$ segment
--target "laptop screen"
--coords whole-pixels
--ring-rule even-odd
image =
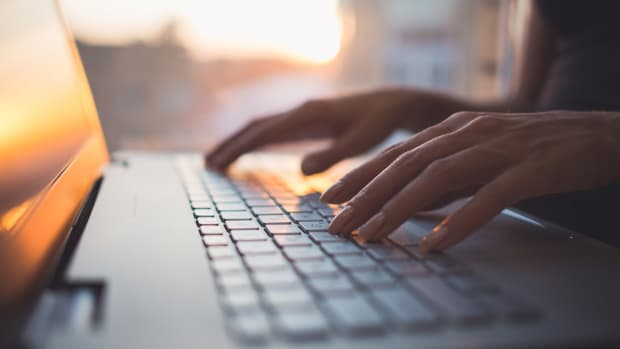
[[[58,14],[55,2],[47,0],[9,0],[0,2],[0,107],[0,266],[1,277],[5,282],[7,275],[28,274],[41,262],[66,228],[106,159],[106,153],[94,106],[87,83],[71,38],[67,33]]]

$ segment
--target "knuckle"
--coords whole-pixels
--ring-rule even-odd
[[[421,151],[419,147],[414,149],[410,150],[399,155],[394,162],[394,166],[398,169],[407,170],[417,167],[416,166],[420,157]]]
[[[378,156],[380,158],[388,158],[396,156],[402,153],[405,144],[404,142],[400,142],[389,146],[381,151]]]
[[[451,127],[445,122],[441,122],[441,123],[428,127],[425,131],[429,134],[433,136],[439,135],[451,132],[452,131],[452,127]],[[412,138],[412,142],[417,141],[417,140]]]
[[[468,121],[473,119],[479,114],[474,112],[468,111],[460,111],[450,115],[447,119],[447,120],[459,122]]]
[[[260,118],[255,118],[249,121],[247,124],[248,127],[255,127],[265,122],[267,118],[268,117],[258,117]]]
[[[301,104],[297,109],[302,112],[315,113],[320,113],[325,110],[325,106],[326,104],[324,100],[316,99],[310,99]]]
[[[483,115],[475,117],[469,124],[468,127],[478,130],[494,130],[500,128],[504,123],[504,119],[500,117],[491,115]]]

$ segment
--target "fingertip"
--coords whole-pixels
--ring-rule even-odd
[[[420,250],[424,253],[428,253],[436,250],[436,249],[445,238],[448,234],[448,230],[446,224],[441,223],[432,230],[432,231],[423,238],[420,243]]]
[[[385,220],[385,216],[383,212],[379,212],[373,216],[370,220],[359,229],[359,234],[367,240],[369,241],[373,241],[377,240],[377,237],[384,236],[383,231]]]
[[[322,164],[319,160],[314,158],[315,157],[307,157],[302,161],[301,165],[301,169],[303,174],[308,176],[311,175],[316,174],[323,171],[324,169]]]
[[[326,203],[336,203],[338,202],[334,202],[339,198],[343,189],[344,184],[340,181],[338,181],[330,187],[325,191],[321,194],[320,201]]]
[[[353,206],[347,206],[333,219],[328,228],[329,232],[336,234],[349,233],[345,228],[349,224],[353,217]]]

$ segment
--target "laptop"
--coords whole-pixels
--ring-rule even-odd
[[[617,347],[620,343],[620,254],[617,248],[508,209],[461,244],[442,254],[421,254],[418,249],[420,238],[450,211],[450,207],[413,218],[382,242],[370,243],[330,235],[325,228],[341,207],[320,203],[318,194],[334,177],[299,177],[295,160],[284,154],[258,153],[244,157],[227,176],[204,169],[201,154],[119,152],[109,157],[90,90],[72,38],[63,23],[55,2],[42,0],[7,0],[0,5],[0,77],[0,321],[2,347],[51,348],[229,348],[260,347],[289,348],[442,348]]]

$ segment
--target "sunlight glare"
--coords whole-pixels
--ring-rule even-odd
[[[219,57],[236,58],[277,57],[315,64],[326,63],[334,59],[338,54],[341,46],[342,24],[337,0],[229,0],[225,1],[209,0],[180,0],[176,1],[160,0],[110,0],[103,2],[85,2],[81,0],[60,0],[75,33],[81,38],[96,43],[120,43],[138,39],[147,40],[154,37],[164,24],[173,19],[178,21],[181,29],[180,38],[196,58],[210,58]]]

